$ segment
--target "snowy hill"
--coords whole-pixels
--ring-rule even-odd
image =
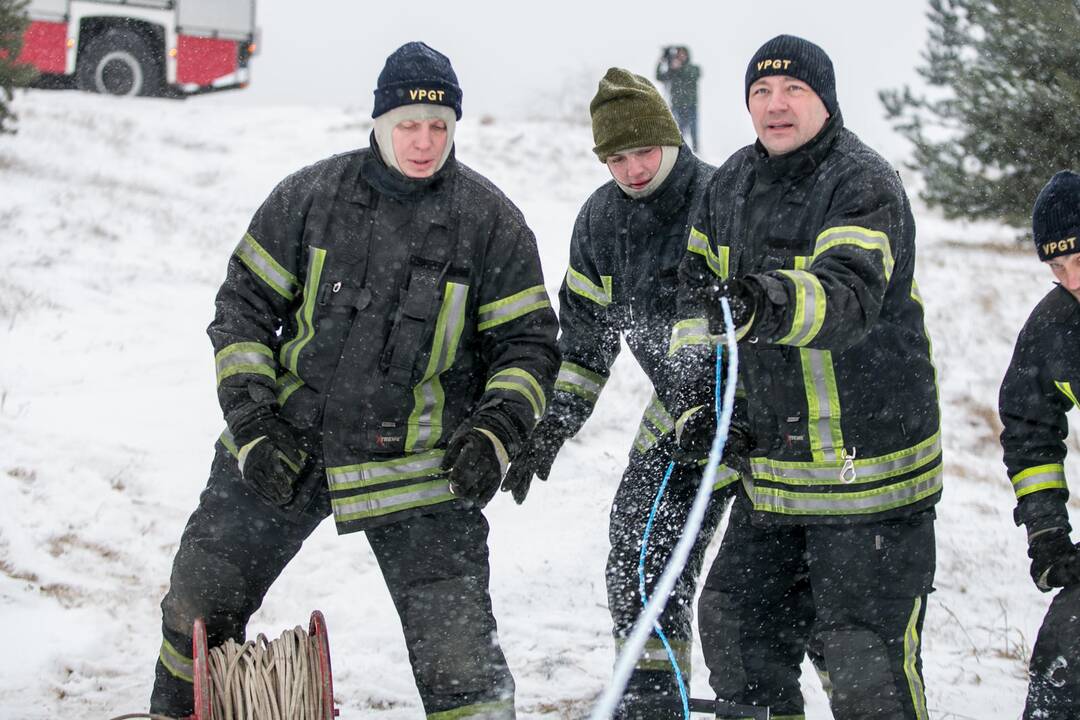
[[[10,636],[0,657],[0,718],[107,717],[145,709],[158,645],[159,610],[176,541],[204,483],[221,419],[214,393],[213,356],[204,332],[228,257],[262,198],[287,173],[335,152],[366,144],[370,123],[364,108],[308,107],[246,108],[216,101],[121,101],[79,94],[38,92],[17,97],[21,134],[0,139],[0,249],[8,270],[0,283],[0,617]],[[939,509],[937,586],[926,617],[924,662],[933,718],[1011,718],[1020,716],[1026,681],[1026,660],[1047,601],[1028,581],[1023,532],[1010,521],[1013,502],[997,443],[996,395],[1016,334],[1033,305],[1050,287],[1050,276],[1029,249],[1016,250],[1006,229],[947,224],[919,209],[919,280],[936,354],[944,414],[946,492]],[[503,645],[518,684],[520,718],[583,718],[608,679],[614,659],[604,585],[608,510],[649,389],[628,355],[620,359],[595,416],[521,508],[501,494],[491,506],[493,597]],[[327,616],[341,717],[416,718],[421,714],[394,610],[362,534],[339,538],[327,521],[276,584],[249,629],[275,636],[319,607]],[[519,205],[538,236],[549,289],[554,297],[565,268],[570,229],[580,203],[608,175],[592,154],[589,128],[550,121],[481,124],[468,117],[458,128],[458,158],[491,178]],[[831,717],[816,678],[807,676],[808,718]],[[699,648],[695,653],[694,695],[709,695]],[[1068,475],[1080,478],[1080,447],[1073,432]]]

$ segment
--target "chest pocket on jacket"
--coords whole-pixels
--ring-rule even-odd
[[[438,266],[418,258],[411,258],[408,283],[400,292],[398,306],[387,342],[380,360],[380,366],[390,382],[403,387],[411,386],[416,361],[433,330],[431,321],[437,313],[440,282],[444,273]]]

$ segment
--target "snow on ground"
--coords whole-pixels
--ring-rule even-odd
[[[179,535],[203,485],[221,422],[214,393],[213,355],[204,333],[227,258],[262,198],[289,172],[335,152],[366,144],[370,125],[366,108],[312,107],[243,108],[206,98],[188,101],[121,101],[74,93],[19,95],[20,135],[0,138],[0,250],[8,271],[0,282],[0,620],[10,635],[0,654],[0,718],[107,717],[145,709],[159,640],[159,603]],[[1048,601],[1028,581],[1023,534],[1010,520],[1013,502],[997,443],[996,395],[1017,331],[1051,279],[1027,247],[1018,250],[1006,228],[949,224],[919,209],[919,278],[936,353],[943,409],[948,487],[939,508],[937,592],[930,599],[924,638],[929,704],[933,718],[1015,718],[1023,705],[1028,653]],[[565,448],[548,483],[538,485],[522,508],[501,494],[491,506],[494,603],[504,647],[517,681],[519,718],[584,718],[607,681],[614,659],[603,579],[608,509],[649,388],[626,353],[585,431]],[[421,715],[395,613],[362,534],[338,537],[327,521],[272,589],[250,630],[275,636],[319,608],[327,615],[341,717],[415,718]],[[467,115],[458,132],[458,157],[491,178],[520,206],[538,236],[549,289],[554,297],[565,268],[570,230],[577,208],[607,174],[591,153],[588,127],[551,121],[482,124]],[[807,675],[808,718],[831,717],[819,685]],[[709,695],[700,648],[695,649],[694,695]],[[1073,433],[1068,473],[1077,478],[1080,447]]]

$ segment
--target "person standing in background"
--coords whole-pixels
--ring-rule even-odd
[[[665,48],[656,69],[656,79],[665,84],[673,115],[683,137],[688,138],[691,149],[697,154],[701,151],[698,133],[698,84],[701,74],[700,67],[691,62],[688,48],[684,46],[670,46]]]

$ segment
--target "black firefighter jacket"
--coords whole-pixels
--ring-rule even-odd
[[[1076,405],[1080,390],[1080,303],[1064,288],[1056,285],[1034,309],[1019,335],[1011,361],[1000,390],[999,411],[1004,428],[1001,437],[1006,467],[1017,499],[1016,521],[1027,525],[1029,534],[1050,527],[1068,527],[1067,499],[1068,495],[1064,466],[1066,447],[1064,441],[1068,434],[1067,412]]]
[[[545,289],[535,239],[517,208],[487,180],[451,157],[432,180],[411,182],[386,168],[376,150],[364,149],[323,160],[286,178],[260,207],[229,262],[227,277],[216,298],[216,316],[208,330],[215,350],[219,400],[231,428],[265,403],[268,387],[279,413],[311,442],[325,470],[339,533],[360,530],[410,515],[458,505],[439,466],[449,438],[458,427],[481,414],[511,457],[543,411],[558,367],[557,322]],[[221,439],[234,452],[229,431]]]
[[[717,171],[695,216],[680,274],[683,320],[675,327],[671,352],[694,352],[693,346],[715,342],[693,299],[723,278],[755,275],[768,296],[752,322],[752,335],[739,343],[739,378],[747,397],[747,421],[754,449],[751,454],[752,475],[743,482],[759,522],[833,523],[872,520],[913,512],[937,503],[942,487],[941,441],[936,376],[915,278],[915,226],[907,198],[896,171],[845,127],[838,112],[812,141],[792,153],[770,158],[758,142],[737,152]],[[712,377],[707,367],[697,377]]]
[[[656,391],[643,417],[634,444],[634,451],[644,454],[675,427],[664,400],[677,390],[678,379],[666,350],[677,315],[678,266],[684,252],[691,208],[701,197],[715,167],[702,162],[684,144],[668,177],[652,194],[639,200],[628,197],[612,179],[596,190],[580,209],[571,238],[569,266],[560,291],[560,348],[562,359],[550,413],[559,415],[575,434],[592,412],[621,347],[620,336],[625,336],[626,343]],[[722,485],[734,481],[734,474],[726,471],[717,480]]]

